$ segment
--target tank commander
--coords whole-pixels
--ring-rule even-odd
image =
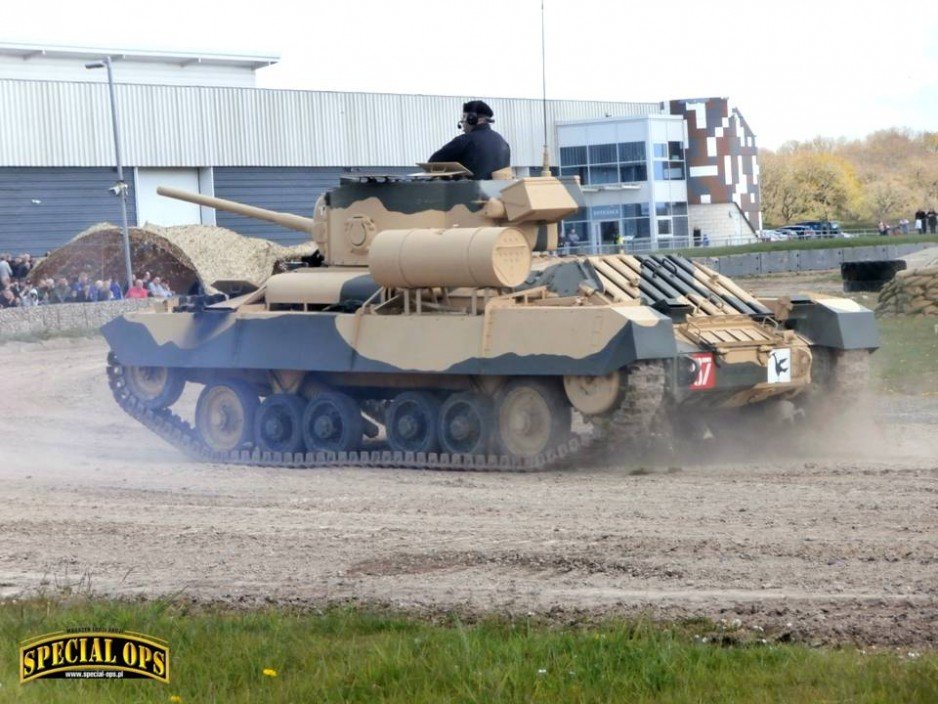
[[[493,130],[489,125],[495,120],[491,107],[481,100],[473,100],[463,104],[463,116],[457,126],[464,132],[438,150],[429,158],[428,162],[459,162],[473,173],[473,180],[484,180],[493,179],[493,173],[510,167],[510,147],[501,135]]]

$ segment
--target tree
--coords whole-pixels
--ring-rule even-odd
[[[827,153],[801,153],[794,156],[794,180],[802,196],[803,211],[799,216],[804,219],[820,219],[829,220],[836,219],[855,210],[860,194],[859,183],[852,166],[843,158]]]
[[[760,155],[760,187],[764,218],[767,223],[778,225],[790,222],[802,209],[801,195],[789,164],[790,157],[763,151]]]
[[[914,211],[924,207],[938,207],[938,132],[916,132],[903,128],[891,128],[875,132],[860,140],[831,139],[819,137],[807,142],[788,141],[776,153],[766,150],[760,151],[762,205],[766,222],[781,224],[800,219],[838,219],[876,221],[883,219],[911,218]]]
[[[761,153],[760,176],[762,201],[766,222],[782,224],[801,219],[837,219],[857,211],[861,201],[859,183],[851,165],[845,160],[827,153],[803,150],[796,150],[785,154]]]
[[[900,213],[914,211],[914,204],[911,200],[908,190],[902,183],[894,179],[883,179],[870,184],[867,190],[867,196],[868,212],[876,219],[888,222]]]

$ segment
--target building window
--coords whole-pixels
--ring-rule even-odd
[[[619,161],[623,163],[636,162],[644,163],[646,159],[645,146],[645,142],[630,142],[626,143],[618,143]]]
[[[616,220],[612,221],[606,221],[600,222],[600,245],[613,245],[621,243],[620,235],[621,235],[620,221]]]
[[[586,147],[561,147],[560,154],[561,166],[579,166],[587,164],[587,152]]]
[[[618,167],[614,164],[609,165],[591,165],[589,168],[589,183],[594,184],[610,184],[619,182],[619,178]]]
[[[680,180],[684,180],[684,165],[682,162],[662,161],[654,161],[654,168],[655,180],[661,181]]]
[[[577,247],[581,246],[588,245],[590,241],[589,232],[589,218],[587,208],[580,208],[580,209],[562,221],[561,230],[562,239],[561,244],[565,246]]]
[[[688,220],[688,216],[676,216],[672,218],[673,228],[673,236],[678,237],[687,238],[689,231]]]
[[[589,164],[614,164],[618,161],[617,156],[617,149],[616,144],[602,144],[598,145],[593,145],[589,146]]]
[[[622,206],[623,210],[623,233],[626,238],[646,238],[650,237],[650,228],[649,207],[647,203],[639,203],[635,204],[625,204]]]
[[[623,233],[625,238],[635,239],[650,238],[650,231],[649,220],[647,217],[638,219],[627,219],[623,220]]]
[[[687,202],[655,202],[655,208],[657,235],[664,237],[687,237],[688,231]]]
[[[588,168],[585,166],[562,166],[560,169],[561,176],[578,176],[582,185],[588,183]]]
[[[639,164],[624,164],[620,166],[620,179],[622,183],[641,182],[647,181],[647,167],[645,163]]]
[[[682,143],[678,141],[670,141],[666,143],[657,143],[653,145],[654,163],[654,178],[659,181],[684,180],[684,152]]]
[[[562,233],[563,240],[561,244],[565,246],[581,246],[588,245],[590,241],[589,234],[589,222],[570,222],[564,221]]]
[[[561,168],[559,173],[563,176],[579,176],[582,185],[643,182],[648,180],[645,146],[644,142],[615,143],[573,147],[561,147],[560,152]]]
[[[632,182],[642,182],[647,181],[646,151],[644,142],[618,143],[618,149],[620,181],[625,183]]]

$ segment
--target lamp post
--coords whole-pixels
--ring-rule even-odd
[[[107,56],[100,61],[85,64],[86,69],[106,68],[107,72],[110,100],[113,134],[115,150],[118,181],[110,190],[120,199],[122,219],[122,235],[127,284],[127,291],[133,286],[133,276],[131,263],[130,244],[126,203],[128,187],[123,176],[117,111],[111,58]]]

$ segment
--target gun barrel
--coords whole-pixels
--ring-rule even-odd
[[[289,213],[283,213],[210,196],[190,192],[174,188],[161,186],[156,189],[159,195],[193,203],[200,205],[278,224],[286,228],[310,234],[314,223],[313,219]]]

